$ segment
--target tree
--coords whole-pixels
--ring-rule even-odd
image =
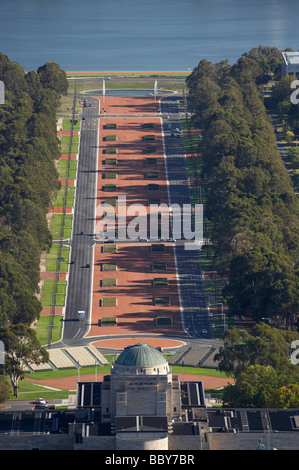
[[[11,388],[7,380],[7,377],[4,375],[0,376],[0,403],[1,403],[9,399],[11,391]]]
[[[49,353],[42,347],[37,339],[35,330],[21,323],[19,324],[0,328],[0,339],[3,341],[5,349],[5,364],[2,366],[10,379],[14,396],[18,396],[18,382],[24,378],[24,362],[37,365],[49,361]]]
[[[273,367],[257,365],[250,366],[238,376],[234,385],[229,385],[225,390],[222,399],[226,405],[236,407],[255,407],[260,408],[265,407],[270,400],[271,397],[276,391],[279,386],[279,376]]]
[[[266,403],[266,406],[272,408],[299,408],[299,384],[293,384],[288,387],[286,386],[279,387],[268,400]]]
[[[60,67],[58,63],[54,62],[48,62],[42,66],[38,68],[37,72],[39,76],[40,80],[42,84],[45,88],[50,88],[56,91],[59,95],[67,93],[68,87],[68,83],[66,73]]]

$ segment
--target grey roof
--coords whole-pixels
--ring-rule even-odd
[[[142,367],[149,367],[163,365],[167,364],[167,361],[161,353],[155,348],[146,344],[142,343],[143,344],[136,344],[132,346],[126,347],[116,360],[114,364],[120,365]]]

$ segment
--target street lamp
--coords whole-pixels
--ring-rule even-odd
[[[213,303],[215,304],[210,304],[208,305],[209,307],[214,306],[221,306],[221,313],[219,314],[212,314],[210,315],[217,316],[221,316],[223,324],[223,326],[224,332],[227,328],[227,326],[226,324],[224,311],[223,307],[223,303]]]

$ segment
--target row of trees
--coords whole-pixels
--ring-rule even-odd
[[[225,405],[237,407],[255,407],[260,408],[264,407],[277,408],[299,408],[299,402],[299,362],[298,353],[299,337],[297,332],[285,331],[262,324],[256,324],[251,335],[243,330],[233,329],[226,332],[224,340],[224,346],[216,357],[219,362],[219,369],[229,375],[235,376],[235,383],[226,387],[222,398]],[[297,348],[291,349],[292,341],[297,341]],[[294,361],[290,360],[294,354]]]
[[[36,296],[40,279],[40,257],[42,252],[50,250],[51,238],[46,217],[54,192],[60,187],[56,167],[56,161],[60,155],[60,145],[56,128],[56,115],[61,93],[66,93],[68,85],[66,75],[56,63],[47,63],[36,71],[26,73],[18,63],[11,62],[7,56],[0,52],[0,80],[5,84],[5,104],[0,106],[0,185],[1,189],[0,200],[0,340],[4,343],[7,356],[5,368],[1,367],[1,372],[8,371],[16,391],[16,378],[21,370],[18,366],[21,348],[28,358],[32,355],[32,360],[37,362],[46,358],[44,350],[38,348],[34,331],[30,329],[30,325],[39,318],[42,307]]]
[[[206,214],[213,224],[211,240],[215,250],[215,268],[228,278],[229,282],[224,291],[231,315],[248,315],[258,322],[267,317],[277,321],[282,320],[288,324],[294,323],[299,312],[299,203],[294,193],[289,175],[285,168],[278,151],[274,130],[266,111],[259,85],[264,82],[270,73],[277,73],[279,53],[277,49],[260,47],[245,54],[231,67],[226,60],[216,65],[205,60],[201,61],[188,78],[189,104],[194,113],[195,124],[203,129],[202,149],[203,172],[209,181]]]

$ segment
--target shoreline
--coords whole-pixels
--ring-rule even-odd
[[[172,75],[179,74],[188,75],[192,73],[191,69],[190,71],[66,71],[66,74],[69,75],[73,74],[74,75],[85,75],[98,74],[96,75],[103,74],[114,75],[119,74],[136,75],[134,74],[143,75],[152,74],[156,75],[163,74]]]

